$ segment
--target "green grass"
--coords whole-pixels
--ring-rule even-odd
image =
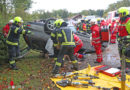
[[[16,86],[15,90],[18,90],[19,87],[19,90],[58,90],[58,89],[55,85],[50,79],[52,75],[51,76],[52,66],[52,60],[50,59],[46,59],[41,56],[39,52],[33,51],[31,50],[28,54],[28,55],[24,57],[24,58],[17,61],[16,63],[19,69],[20,70],[14,71],[16,70],[10,70],[9,68],[9,64],[4,62],[6,61],[5,60],[9,59],[8,58],[7,56],[0,57],[0,90],[11,90],[11,88],[9,89],[5,88],[5,86],[10,86],[10,81],[13,80],[15,86]],[[27,46],[24,40],[22,35],[21,34],[20,41],[20,49],[25,48]]]
[[[9,85],[11,79],[12,81],[13,79],[14,84],[17,86],[15,90],[18,90],[18,87],[22,87],[22,89],[19,88],[19,90],[58,90],[58,89],[52,81],[50,80],[52,68],[52,60],[50,59],[46,59],[42,57],[41,57],[39,52],[31,51],[30,52],[25,58],[24,58],[16,62],[16,63],[19,68],[19,70],[15,71],[16,70],[11,70],[7,67],[10,65],[6,64],[6,63],[0,66],[0,87],[1,85],[1,84],[8,85]],[[4,88],[4,89],[1,90],[8,90]]]

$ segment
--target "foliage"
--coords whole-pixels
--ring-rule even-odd
[[[70,14],[72,13],[70,13],[65,9],[62,10],[62,9],[58,10],[54,10],[51,12],[43,10],[38,10],[33,12],[32,15],[33,19],[46,19],[51,17],[56,18],[67,18],[72,15]]]
[[[119,1],[118,1],[115,3],[110,4],[109,6],[105,11],[104,16],[105,16],[107,12],[111,11],[116,10],[121,7],[129,7],[130,5],[130,0],[121,0]]]
[[[2,28],[5,24],[7,24],[9,20],[14,18],[14,16],[20,16],[26,21],[30,21],[31,19],[31,15],[26,11],[31,7],[32,1],[33,0],[0,0],[0,32]]]
[[[85,16],[90,15],[94,15],[102,17],[104,12],[105,11],[100,9],[98,10],[94,10],[88,9],[90,10],[84,10],[80,12],[82,15],[87,15]]]

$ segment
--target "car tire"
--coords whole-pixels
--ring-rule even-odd
[[[54,28],[55,30],[54,23],[56,19],[52,18],[48,19],[45,21],[45,32],[51,33],[52,30],[53,32]]]

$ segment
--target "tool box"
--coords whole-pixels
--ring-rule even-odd
[[[102,73],[107,75],[113,77],[120,74],[121,73],[120,69],[109,67],[111,66],[106,65],[103,65],[95,67],[95,70]]]

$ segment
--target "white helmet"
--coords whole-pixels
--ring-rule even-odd
[[[94,18],[90,20],[90,23],[92,23],[92,22],[96,24],[97,22],[98,21]]]
[[[9,23],[13,23],[13,20],[9,20]]]

